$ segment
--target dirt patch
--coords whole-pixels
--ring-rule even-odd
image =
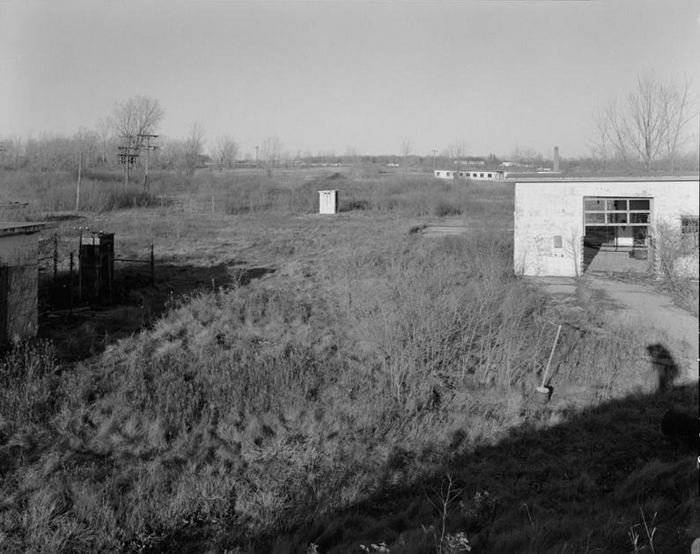
[[[431,238],[437,238],[445,236],[457,236],[466,234],[472,232],[482,232],[484,228],[473,222],[468,222],[462,217],[446,217],[428,222],[416,229],[424,236]],[[496,233],[500,233],[513,232],[510,228],[489,227],[489,232]],[[412,227],[411,232],[414,232]]]

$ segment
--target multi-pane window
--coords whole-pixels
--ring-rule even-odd
[[[631,247],[635,250],[648,248],[649,239],[649,226],[651,222],[651,200],[647,198],[601,197],[584,197],[584,221],[586,228],[586,234],[599,239],[602,243],[616,247]]]
[[[611,198],[599,197],[588,197],[584,199],[584,220],[586,225],[607,226],[648,225],[650,222],[650,199]]]

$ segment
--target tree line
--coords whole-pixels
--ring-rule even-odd
[[[241,147],[231,135],[218,136],[211,142],[209,150],[205,154],[205,130],[199,122],[191,124],[185,137],[177,138],[164,137],[148,138],[157,135],[164,112],[158,100],[143,96],[137,96],[115,104],[112,114],[99,120],[93,128],[80,128],[71,136],[45,134],[23,140],[16,137],[0,141],[0,167],[74,171],[78,163],[84,168],[123,168],[127,173],[132,165],[143,166],[144,161],[154,169],[173,170],[190,176],[207,162],[216,164],[221,169],[234,167]],[[697,167],[697,155],[689,148],[694,142],[692,120],[698,117],[698,102],[688,79],[682,82],[664,81],[651,71],[637,76],[633,89],[622,99],[615,99],[593,113],[593,135],[590,141],[591,157],[578,160],[581,167],[606,171],[633,171],[650,173],[663,170],[672,173],[690,167]],[[248,154],[245,159],[268,168],[290,162],[292,156],[284,150],[279,137],[265,138],[255,149],[255,160]],[[459,138],[442,151],[433,150],[433,161],[465,158],[467,151],[467,142]],[[353,147],[349,147],[345,157],[329,153],[297,155],[297,159],[359,160],[360,156]],[[519,149],[510,154],[513,160],[531,162],[536,165],[543,163],[542,155],[530,149]],[[404,165],[408,163],[413,146],[412,138],[403,138],[399,148]],[[488,162],[493,165],[498,160],[491,154]]]
[[[58,170],[73,171],[79,162],[83,168],[115,168],[135,165],[142,166],[146,155],[152,168],[175,170],[190,175],[207,161],[214,161],[222,168],[232,168],[239,151],[239,146],[235,139],[228,135],[219,136],[214,140],[208,153],[205,153],[205,130],[199,122],[191,124],[185,137],[179,138],[156,136],[165,113],[158,100],[144,96],[137,96],[116,104],[111,114],[97,121],[94,128],[80,128],[71,136],[45,133],[33,138],[10,137],[0,142],[0,165],[10,168],[53,171]]]

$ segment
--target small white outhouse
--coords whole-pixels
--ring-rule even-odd
[[[336,214],[338,211],[338,190],[323,190],[319,192],[319,214]]]

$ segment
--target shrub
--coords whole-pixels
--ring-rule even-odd
[[[32,423],[46,423],[54,413],[61,400],[56,391],[58,379],[55,373],[57,369],[55,350],[52,344],[46,341],[25,340],[14,344],[11,349],[0,360],[0,416],[15,427]]]

